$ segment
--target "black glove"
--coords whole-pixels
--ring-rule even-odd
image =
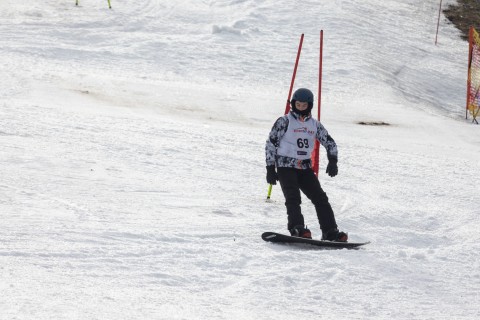
[[[273,165],[268,165],[270,166],[266,166],[267,172],[266,178],[267,182],[268,183],[272,185],[276,185],[276,181],[278,180],[278,175],[275,169],[275,166]]]
[[[335,177],[338,173],[338,168],[337,163],[338,161],[336,157],[330,156],[328,158],[329,161],[326,169],[326,173],[331,177]]]

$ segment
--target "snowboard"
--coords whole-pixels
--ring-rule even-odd
[[[356,248],[371,243],[369,242],[340,242],[321,240],[311,239],[291,236],[273,232],[264,232],[262,235],[262,239],[267,242],[287,244],[304,244],[321,247],[334,249],[338,249],[347,248],[347,249]]]

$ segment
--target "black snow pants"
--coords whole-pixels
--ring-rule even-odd
[[[300,191],[302,191],[309,200],[314,204],[321,230],[326,231],[337,227],[333,211],[326,194],[321,187],[318,179],[315,175],[312,169],[300,169],[279,167],[277,170],[280,184],[286,200],[285,204],[286,206],[288,218],[288,228],[289,230],[296,226],[300,225],[305,226],[304,218],[301,212],[301,196]]]

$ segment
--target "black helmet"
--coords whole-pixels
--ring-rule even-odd
[[[313,107],[314,97],[313,93],[308,89],[304,88],[300,88],[295,91],[291,100],[291,105],[294,111],[300,114],[309,115]],[[308,109],[302,112],[296,109],[295,105],[295,101],[306,102],[308,103]]]

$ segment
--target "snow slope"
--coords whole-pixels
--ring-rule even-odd
[[[437,1],[349,0],[295,1],[276,0],[161,1],[112,0],[112,11],[105,1],[81,0],[77,8],[72,1],[25,2],[6,0],[0,2],[0,167],[0,290],[0,319],[276,319],[341,317],[351,319],[475,319],[480,317],[479,202],[477,167],[480,151],[478,127],[464,120],[464,110],[467,44],[459,39],[459,32],[442,20],[438,46],[434,46]],[[322,153],[320,180],[331,201],[340,227],[355,241],[373,242],[362,250],[319,250],[267,244],[259,238],[264,230],[285,232],[286,218],[280,187],[274,187],[272,201],[266,202],[264,143],[273,122],[283,112],[300,33],[306,33],[296,85],[317,89],[318,37],[320,28],[325,32],[324,71],[322,121],[339,145],[339,175],[332,179],[323,173],[326,164]],[[306,200],[302,209],[315,237],[320,235],[313,207]],[[358,121],[385,121],[391,126],[360,126]]]

